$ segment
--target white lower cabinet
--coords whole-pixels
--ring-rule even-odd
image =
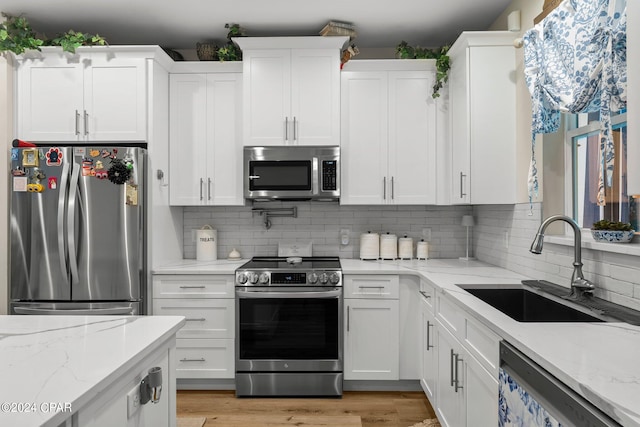
[[[400,354],[399,325],[399,276],[365,275],[360,276],[345,276],[344,291],[345,295],[344,304],[345,343],[344,348],[344,380],[399,380],[399,358]]]
[[[63,425],[77,427],[111,427],[115,426],[128,427],[176,427],[175,377],[173,373],[175,366],[175,351],[172,344],[168,347],[164,347],[144,359],[133,368],[127,371],[119,378],[115,380],[114,384],[95,396],[90,403],[83,407],[71,417],[71,422]],[[155,403],[149,402],[141,406],[131,414],[128,408],[128,395],[134,390],[139,390],[141,381],[152,367],[160,367],[162,371],[162,388],[159,401]]]
[[[185,326],[178,331],[176,343],[177,379],[233,379],[235,374],[235,349],[234,345],[235,331],[235,295],[233,275],[155,275],[153,281],[154,296],[153,301],[153,315],[185,315]]]
[[[473,319],[466,316],[463,310],[443,296],[439,296],[435,325],[431,330],[435,330],[435,354],[424,358],[425,366],[430,365],[425,361],[430,361],[433,367],[432,357],[437,357],[437,369],[435,377],[435,396],[429,396],[428,386],[425,391],[435,409],[441,424],[445,427],[495,427],[498,423],[498,387],[497,370],[499,337]],[[423,311],[423,319],[428,318]],[[459,325],[456,330],[451,325]],[[445,310],[441,313],[440,306]]]
[[[422,365],[420,381],[423,390],[430,401],[434,403],[436,396],[436,387],[438,371],[438,363],[436,343],[436,326],[432,303],[433,299],[433,293],[430,294],[421,289],[420,307],[421,321],[421,359]]]

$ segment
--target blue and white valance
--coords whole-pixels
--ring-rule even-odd
[[[537,134],[558,131],[560,112],[573,113],[599,112],[602,128],[600,150],[600,180],[597,200],[599,204],[604,204],[604,175],[611,182],[613,171],[614,149],[611,133],[610,115],[626,107],[627,68],[626,63],[626,0],[565,0],[544,19],[524,35],[525,60],[524,69],[527,85],[532,97],[532,157],[529,175],[529,199],[538,193],[538,185],[535,155],[535,138]]]

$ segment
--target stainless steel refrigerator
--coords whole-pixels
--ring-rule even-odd
[[[11,155],[10,259],[10,313],[18,314],[145,314],[146,278],[146,189],[145,185],[146,150],[138,147],[74,146],[39,146],[31,148],[12,148]]]

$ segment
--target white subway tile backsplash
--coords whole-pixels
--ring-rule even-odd
[[[303,202],[299,203],[278,202],[274,203],[255,203],[257,208],[297,206],[297,218],[283,217],[271,217],[272,228],[265,230],[263,217],[251,210],[251,206],[241,207],[184,207],[184,258],[195,258],[196,245],[191,239],[191,230],[200,228],[207,223],[218,230],[218,255],[222,258],[235,247],[246,258],[256,255],[273,255],[277,253],[277,243],[282,240],[302,239],[314,241],[314,255],[337,255],[350,258],[359,258],[359,236],[368,231],[379,233],[389,232],[401,236],[406,234],[417,242],[422,238],[422,229],[431,228],[430,258],[456,258],[464,255],[466,234],[460,224],[462,215],[471,213],[472,207],[466,206],[344,206],[332,203]],[[350,245],[340,246],[339,231],[346,228],[350,230]]]

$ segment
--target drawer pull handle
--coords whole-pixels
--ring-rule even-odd
[[[192,359],[186,358],[180,359],[181,362],[204,362],[205,360],[205,358]]]
[[[431,295],[426,294],[424,291],[419,291],[422,296],[428,299],[431,298]]]
[[[458,362],[462,362],[464,360],[458,356],[460,355],[456,353],[455,356],[455,372],[454,391],[457,393],[459,389],[463,389],[463,386],[459,385],[460,381],[459,376]]]
[[[185,321],[188,322],[192,322],[194,321],[203,322],[207,320],[204,318],[186,318]]]
[[[195,286],[191,286],[183,285],[185,286],[180,286],[181,289],[203,289],[206,287],[203,285]]]
[[[359,286],[360,289],[383,289],[386,287],[384,286]]]

